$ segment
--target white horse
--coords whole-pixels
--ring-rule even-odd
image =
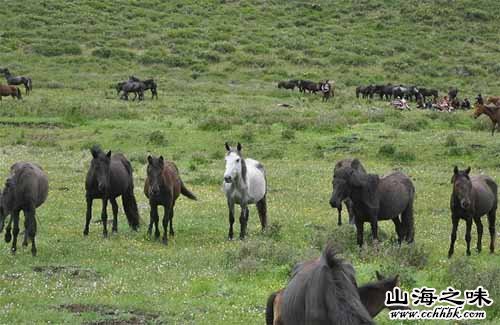
[[[262,228],[263,231],[267,224],[267,206],[266,201],[267,185],[264,167],[260,162],[249,158],[244,159],[241,154],[242,145],[238,143],[236,150],[231,148],[226,141],[225,146],[227,153],[225,158],[226,168],[224,175],[223,189],[225,193],[229,210],[229,239],[233,240],[234,209],[235,203],[239,204],[241,208],[240,223],[240,239],[244,239],[246,231],[249,214],[248,204],[256,204]]]

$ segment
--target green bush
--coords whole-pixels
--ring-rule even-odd
[[[62,42],[52,43],[48,42],[46,43],[41,43],[33,44],[32,47],[33,52],[40,55],[47,56],[76,55],[82,54],[82,50],[78,44],[69,42]]]

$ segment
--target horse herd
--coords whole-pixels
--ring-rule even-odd
[[[399,285],[399,276],[386,278],[377,273],[377,281],[358,287],[353,266],[349,263],[337,257],[332,247],[328,244],[321,257],[298,264],[293,271],[288,286],[271,294],[267,302],[266,317],[267,324],[290,325],[314,322],[321,324],[333,323],[372,324],[373,318],[384,308],[393,308],[385,305],[385,293]],[[374,244],[378,239],[378,221],[393,220],[399,244],[404,240],[411,244],[414,240],[414,210],[415,188],[411,179],[405,174],[395,171],[383,176],[369,173],[358,159],[347,158],[337,162],[334,167],[330,205],[338,210],[338,222],[340,226],[342,203],[347,206],[351,223],[355,223],[358,245],[363,246],[363,224],[370,223]],[[129,226],[137,231],[141,222],[134,193],[133,171],[131,164],[123,154],[102,151],[97,145],[90,149],[91,159],[85,182],[87,208],[83,234],[87,237],[92,216],[92,204],[95,199],[102,199],[101,217],[103,236],[108,236],[107,203],[111,203],[113,216],[112,232],[118,232],[118,207],[117,198],[121,196],[124,210]],[[18,162],[11,166],[10,173],[0,194],[0,233],[6,225],[5,242],[12,242],[11,252],[16,253],[20,211],[23,211],[25,218],[24,247],[31,241],[31,252],[34,257],[37,253],[35,238],[37,229],[36,210],[47,200],[49,185],[47,174],[39,165],[27,162]],[[470,255],[471,230],[473,221],[477,229],[477,251],[481,252],[483,228],[481,217],[487,214],[490,236],[490,253],[495,251],[495,227],[497,203],[497,185],[492,178],[484,175],[470,175],[471,168],[460,170],[455,166],[451,179],[452,190],[450,205],[452,220],[452,230],[448,257],[452,258],[459,220],[464,219],[466,223],[466,254]],[[233,240],[234,208],[237,203],[241,207],[240,222],[240,239],[245,238],[249,216],[249,205],[256,205],[263,231],[267,224],[267,181],[265,168],[259,161],[244,157],[241,143],[234,147],[225,142],[225,171],[223,175],[223,187],[229,211],[229,227],[228,238]],[[161,157],[148,155],[147,173],[144,185],[144,193],[150,204],[150,218],[148,235],[159,239],[160,233],[158,207],[163,205],[164,211],[162,222],[163,233],[162,242],[168,244],[168,235],[174,236],[173,220],[175,203],[181,194],[193,200],[198,198],[184,185],[176,164]]]
[[[120,98],[124,100],[128,100],[129,93],[134,93],[133,101],[138,97],[139,101],[144,100],[144,91],[150,90],[152,95],[152,99],[158,99],[157,89],[157,85],[154,79],[141,80],[134,76],[130,76],[128,80],[120,82],[115,85],[115,88],[117,92],[117,96],[121,94]]]
[[[11,96],[18,99],[18,100],[22,99],[21,90],[15,86],[23,84],[27,95],[32,89],[32,82],[31,78],[22,76],[13,76],[7,68],[2,68],[4,69],[0,69],[0,73],[3,74],[7,82],[7,85],[0,85],[0,100],[2,100],[2,97]]]
[[[318,82],[308,80],[292,79],[294,80],[282,81],[278,81],[278,88],[289,89],[293,90],[297,87],[301,93],[312,93],[316,94],[317,92],[321,92],[322,96],[322,101],[328,101],[330,97],[334,97],[334,83],[329,80],[322,81]]]

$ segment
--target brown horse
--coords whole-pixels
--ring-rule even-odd
[[[148,156],[147,176],[144,188],[144,192],[149,201],[151,209],[150,216],[150,222],[148,230],[149,237],[151,236],[153,225],[155,226],[155,238],[160,238],[160,232],[158,226],[159,219],[158,212],[158,205],[164,206],[164,216],[162,221],[164,233],[162,239],[165,246],[168,242],[167,231],[167,227],[170,222],[170,235],[174,237],[173,220],[175,202],[181,193],[182,194],[192,200],[197,200],[196,196],[185,187],[179,175],[178,167],[173,162],[167,161],[161,156],[158,158],[152,156]]]
[[[500,96],[489,96],[486,101],[486,104],[493,104],[497,106],[500,106]]]
[[[14,86],[8,85],[0,85],[0,100],[2,100],[2,97],[12,96],[12,98],[17,98],[18,100],[22,99],[21,92],[19,88]]]
[[[376,273],[377,281],[368,283],[358,288],[358,291],[361,301],[372,318],[376,317],[385,307],[391,310],[396,309],[409,309],[409,307],[401,306],[389,306],[385,305],[385,297],[387,291],[391,291],[396,287],[400,286],[399,274],[394,277],[386,278],[377,271]],[[268,299],[266,309],[266,325],[285,325],[281,319],[281,306],[284,288],[278,291],[271,294]]]
[[[481,114],[485,114],[486,115],[491,119],[492,123],[492,135],[494,135],[495,130],[497,127],[500,121],[500,106],[492,105],[493,104],[486,105],[478,103],[475,104],[474,118],[478,118]]]
[[[481,220],[482,216],[487,215],[490,235],[490,252],[493,253],[495,244],[495,227],[497,203],[498,203],[497,194],[497,185],[493,179],[485,175],[470,176],[470,167],[461,172],[455,165],[452,179],[453,189],[450,202],[451,215],[452,219],[452,226],[451,241],[448,256],[450,259],[454,252],[454,247],[459,220],[463,218],[466,222],[466,233],[465,238],[467,246],[467,255],[470,255],[471,230],[473,220],[476,225],[478,235],[477,244],[477,251],[481,253],[481,243],[483,231],[483,226]]]

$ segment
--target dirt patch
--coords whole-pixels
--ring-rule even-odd
[[[126,324],[150,324],[148,323],[163,324],[159,320],[160,315],[156,313],[147,312],[140,310],[122,310],[111,306],[101,305],[79,304],[67,304],[58,306],[60,310],[65,310],[75,314],[91,312],[96,313],[106,318],[96,321],[82,323],[90,325]]]
[[[67,275],[71,277],[83,279],[88,280],[96,280],[100,278],[100,276],[95,270],[82,268],[75,266],[33,266],[33,271],[38,273],[42,273],[50,277],[58,275]]]

